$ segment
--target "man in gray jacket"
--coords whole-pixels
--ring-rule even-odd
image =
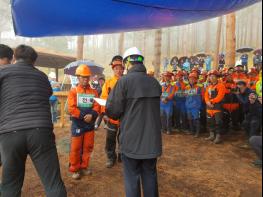
[[[126,193],[126,197],[141,197],[141,179],[143,188],[144,196],[149,197],[159,197],[158,189],[156,163],[157,165],[157,159],[162,153],[162,139],[161,132],[160,109],[161,88],[157,80],[147,75],[145,67],[143,63],[144,59],[140,51],[136,48],[131,48],[125,52],[124,61],[128,74],[121,79],[119,81],[109,96],[106,107],[106,111],[110,118],[121,120],[120,131],[120,146],[124,168],[125,183]]]
[[[61,178],[58,157],[55,142],[55,136],[54,136],[49,103],[49,98],[52,94],[52,90],[50,84],[46,75],[33,66],[38,56],[34,49],[28,46],[20,45],[15,50],[14,56],[16,64],[4,66],[0,68],[0,148],[2,158],[3,171],[2,176],[2,197],[17,197],[21,196],[21,189],[23,185],[25,170],[25,162],[29,154],[44,186],[47,197],[65,197],[67,196],[64,184]]]

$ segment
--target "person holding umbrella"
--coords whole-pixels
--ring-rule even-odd
[[[93,151],[94,145],[94,132],[95,122],[97,118],[100,111],[100,105],[94,101],[94,98],[98,98],[98,94],[97,91],[91,88],[89,82],[90,82],[91,72],[87,65],[80,65],[76,70],[76,75],[78,78],[79,82],[76,88],[71,89],[68,96],[68,109],[71,116],[72,123],[71,130],[71,144],[69,160],[70,165],[68,170],[73,173],[72,178],[76,180],[81,178],[81,175],[90,175],[91,173],[90,169],[88,169],[91,155]]]

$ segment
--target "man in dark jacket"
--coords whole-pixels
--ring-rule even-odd
[[[249,100],[248,111],[245,117],[243,124],[244,128],[249,139],[250,138],[254,136],[258,136],[261,125],[262,117],[262,105],[258,100],[257,96],[255,93],[251,93],[249,96]]]
[[[136,48],[131,48],[125,52],[124,61],[128,74],[121,79],[110,94],[107,102],[106,111],[110,118],[121,120],[120,133],[120,146],[124,168],[125,183],[126,191],[126,197],[141,197],[140,179],[142,182],[144,196],[155,197],[159,196],[158,192],[157,173],[156,167],[157,159],[162,153],[162,139],[161,132],[160,109],[160,104],[161,88],[157,80],[151,77],[147,76],[145,66],[142,64],[144,59],[140,51]]]
[[[52,90],[50,84],[46,75],[38,70],[33,66],[38,56],[34,49],[28,46],[21,45],[16,48],[14,57],[16,64],[5,66],[0,69],[0,149],[2,157],[3,170],[2,179],[2,197],[17,197],[21,196],[21,190],[23,183],[25,172],[25,164],[28,153],[29,154],[45,188],[46,197],[66,197],[66,191],[60,174],[60,170],[54,135],[49,103],[49,98],[52,94]]]
[[[10,47],[6,45],[0,44],[0,69],[3,66],[10,64],[11,64],[11,62],[13,58],[13,51]],[[1,158],[1,153],[0,156],[0,166],[2,165]],[[0,197],[1,195],[1,190],[2,186],[0,184]]]

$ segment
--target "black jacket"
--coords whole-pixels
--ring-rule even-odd
[[[244,93],[241,93],[237,95],[237,98],[240,103],[242,106],[243,114],[247,114],[249,110],[249,106],[250,104],[249,100],[249,96],[251,93],[255,93],[254,91],[248,88],[247,88]]]
[[[257,101],[253,104],[249,103],[248,108],[248,112],[246,116],[247,119],[258,119],[260,122],[262,118],[262,103],[261,105],[259,101]]]
[[[138,159],[151,159],[159,157],[162,153],[162,139],[161,132],[160,109],[161,86],[159,84],[157,80],[151,77],[147,76],[145,65],[135,65],[128,73],[128,74],[119,80],[115,87],[111,92],[107,101],[106,112],[109,117],[115,119],[121,119],[120,134],[120,144],[121,152],[129,158]]]
[[[37,128],[53,128],[50,111],[49,98],[52,94],[52,89],[46,75],[34,67],[23,62],[18,63],[13,65],[8,65],[0,69],[0,134],[26,129]]]

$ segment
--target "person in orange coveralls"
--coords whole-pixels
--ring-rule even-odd
[[[256,68],[251,68],[248,73],[249,83],[250,90],[251,89],[254,91],[256,91],[256,85],[259,80],[259,74]]]
[[[247,76],[244,71],[244,67],[239,60],[236,64],[235,68],[235,72],[232,75],[232,77],[234,81],[236,84],[240,81],[243,81],[248,82],[248,80]]]
[[[71,130],[71,143],[69,163],[69,171],[73,173],[72,178],[77,180],[81,178],[81,175],[90,175],[91,173],[89,166],[90,158],[93,151],[94,145],[94,130],[96,118],[97,118],[100,111],[100,105],[94,101],[94,98],[98,98],[98,94],[97,91],[91,88],[89,83],[91,74],[90,68],[86,65],[80,65],[76,71],[76,76],[78,77],[79,83],[76,88],[71,89],[68,96],[68,109],[71,116],[72,123]]]
[[[209,126],[210,132],[210,136],[205,140],[210,141],[214,141],[215,144],[218,144],[222,142],[221,135],[222,135],[223,121],[223,114],[222,103],[225,96],[226,90],[226,89],[223,83],[219,82],[219,72],[215,70],[209,72],[209,76],[210,84],[208,88],[206,90],[205,97],[205,101],[207,105],[208,124]]]
[[[165,72],[164,74],[163,72],[164,85],[163,83],[162,88],[161,105],[160,103],[161,111],[162,130],[162,132],[168,135],[171,135],[172,131],[172,127],[173,109],[173,100],[176,89],[176,87],[172,86],[171,83],[171,79],[173,75],[173,74],[169,72]]]
[[[237,86],[234,81],[227,69],[225,73],[222,74],[224,75],[223,82],[226,88],[226,92],[225,97],[223,102],[224,116],[224,128],[228,131],[230,123],[230,121],[232,122],[232,126],[234,130],[238,131],[240,129],[239,124],[239,120],[240,114],[239,116],[240,110],[240,105],[235,93],[237,90]]]
[[[107,130],[105,151],[107,156],[106,168],[111,168],[115,165],[117,158],[120,163],[121,161],[121,157],[119,152],[117,156],[116,151],[116,147],[119,130],[119,126],[120,124],[118,120],[109,119],[105,113],[105,107],[101,107],[101,113],[105,114],[104,118],[107,123],[106,130]],[[123,59],[121,56],[114,56],[110,64],[114,73],[114,76],[105,82],[104,87],[103,85],[101,97],[102,99],[107,100],[110,93],[113,89],[118,81],[123,75],[124,72]]]

